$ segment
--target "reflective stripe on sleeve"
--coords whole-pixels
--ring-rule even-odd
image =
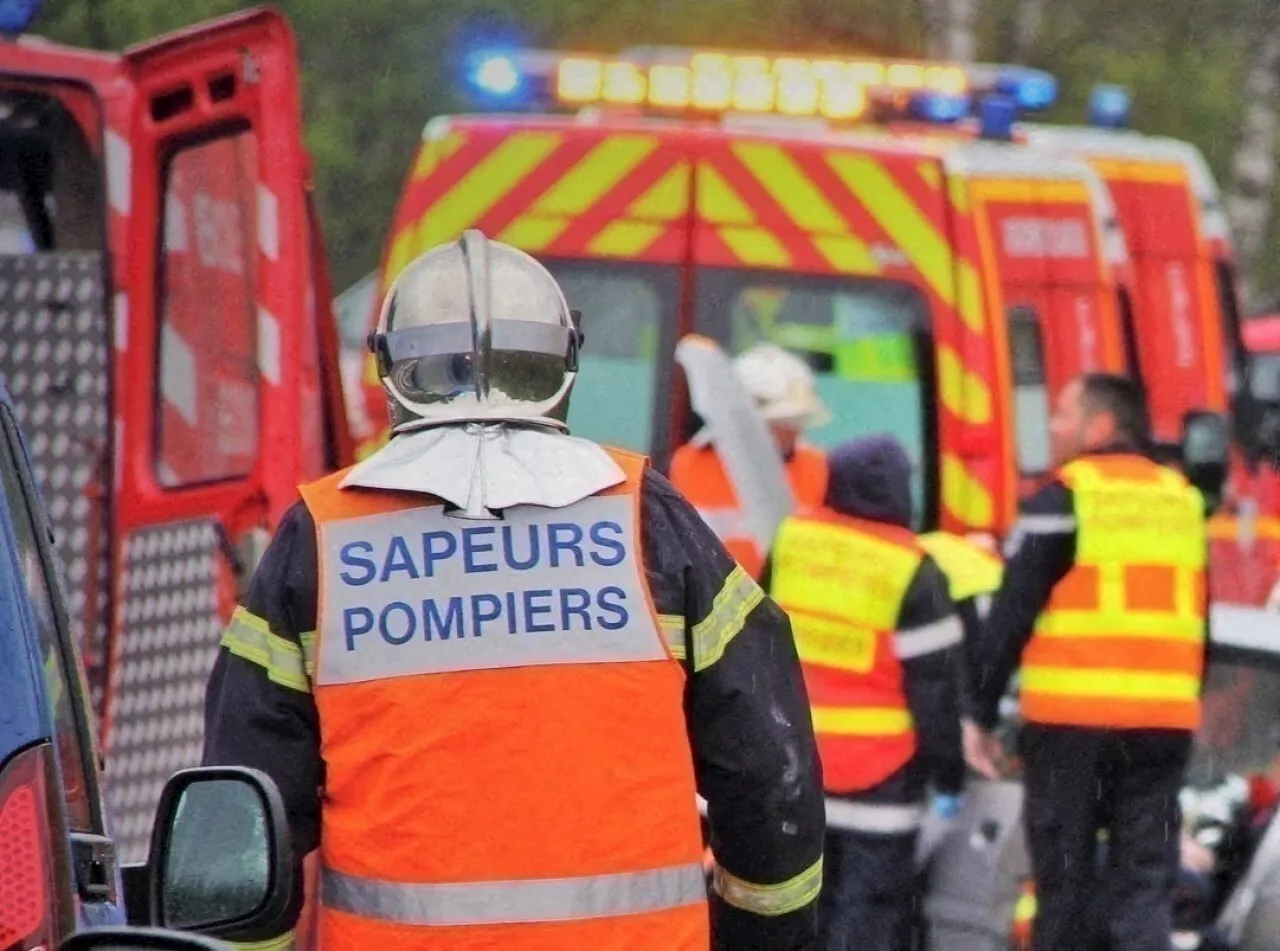
[[[922,821],[924,810],[922,805],[885,804],[856,802],[826,798],[825,803],[827,827],[856,831],[884,834],[904,834],[916,830]]]
[[[938,621],[912,628],[901,630],[895,633],[894,640],[897,657],[904,660],[920,657],[961,644],[963,637],[963,628],[957,615],[951,615]]]
[[[299,634],[299,639],[301,646],[305,672],[309,680],[314,677],[315,667],[315,649],[316,631],[310,631]]]
[[[700,862],[641,872],[554,879],[436,884],[390,882],[353,876],[327,868],[322,873],[322,903],[327,907],[363,917],[419,926],[460,926],[582,920],[660,911],[696,904],[706,899],[705,877]]]
[[[812,866],[786,882],[773,885],[760,885],[748,882],[734,876],[718,865],[714,868],[713,879],[715,890],[728,904],[747,912],[769,917],[780,916],[797,910],[809,904],[817,898],[822,885],[823,861],[820,857]]]
[[[229,946],[240,951],[291,951],[294,947],[295,934],[292,930],[275,938],[254,942],[228,942]]]
[[[1026,534],[1068,534],[1077,530],[1077,521],[1074,515],[1024,515],[1017,519],[1014,527],[1015,531],[1019,530]]]
[[[272,682],[308,694],[311,688],[305,667],[301,646],[273,633],[266,621],[242,607],[237,607],[223,636],[221,645],[237,656],[263,668]]]
[[[747,616],[765,598],[762,589],[740,566],[736,565],[727,577],[707,616],[696,624],[691,631],[695,671],[700,671],[714,664],[720,659],[730,642],[744,627]]]
[[[658,619],[661,633],[673,657],[682,661],[686,659],[686,618],[682,615],[659,614]]]

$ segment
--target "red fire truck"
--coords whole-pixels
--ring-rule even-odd
[[[296,497],[296,485],[351,458],[321,238],[312,206],[309,162],[302,143],[296,56],[290,28],[280,15],[261,8],[162,37],[115,56],[67,48],[32,37],[0,40],[0,368],[31,446],[71,584],[73,617],[62,619],[79,633],[98,709],[112,802],[126,861],[141,858],[160,785],[174,770],[198,762],[202,733],[202,697],[223,624],[269,530]]]

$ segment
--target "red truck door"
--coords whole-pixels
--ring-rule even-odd
[[[118,359],[115,533],[117,566],[104,731],[110,790],[126,862],[141,857],[159,788],[173,770],[197,763],[201,752],[203,695],[224,623],[270,529],[296,498],[296,485],[334,466],[342,417],[333,418],[323,366],[337,367],[327,302],[313,287],[324,271],[307,203],[308,163],[303,149],[294,40],[284,18],[261,8],[167,36],[126,51],[122,66],[134,92],[133,122],[108,171],[122,199],[129,253],[126,303],[116,305]]]

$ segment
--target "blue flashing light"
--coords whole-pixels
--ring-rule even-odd
[[[912,99],[911,111],[914,116],[924,121],[939,124],[953,123],[968,115],[971,107],[970,96],[935,92],[919,94]]]
[[[1011,98],[1019,109],[1029,112],[1038,112],[1048,109],[1056,102],[1058,90],[1057,79],[1050,74],[1039,70],[1016,66],[1001,68],[996,83],[996,92]]]
[[[0,0],[0,34],[15,36],[27,30],[39,13],[43,5],[43,0]]]
[[[979,107],[979,119],[982,138],[988,140],[1011,141],[1018,110],[1018,102],[1010,96],[997,94],[984,98]]]
[[[1132,102],[1128,90],[1120,86],[1104,84],[1098,84],[1091,92],[1089,103],[1089,123],[1095,127],[1111,129],[1124,129],[1128,124]]]
[[[480,54],[473,58],[468,74],[469,82],[478,93],[491,98],[507,100],[519,93],[524,83],[524,77],[514,58],[504,53],[489,52]]]

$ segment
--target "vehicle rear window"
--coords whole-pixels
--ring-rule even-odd
[[[278,373],[280,364],[280,332],[274,316],[257,313],[256,271],[259,210],[264,221],[274,221],[274,209],[258,209],[256,140],[250,132],[238,132],[182,148],[170,157],[164,172],[164,238],[161,259],[157,480],[167,487],[226,480],[249,474],[258,458],[260,360]]]
[[[677,281],[674,268],[593,262],[550,261],[546,263],[559,282],[570,307],[580,311],[585,338],[578,376],[571,396],[568,422],[573,435],[640,453],[649,453],[653,431],[654,397],[665,366],[659,366],[659,353],[671,351],[672,343],[659,343],[662,333],[673,334]]]
[[[55,571],[52,550],[48,540],[48,524],[40,512],[34,487],[21,455],[16,427],[7,410],[0,409],[3,437],[0,441],[0,486],[4,492],[5,508],[13,524],[24,582],[33,610],[48,699],[53,713],[56,740],[64,788],[68,825],[73,832],[95,832],[90,781],[93,747],[78,657],[58,606],[63,601]]]
[[[1046,379],[1044,349],[1039,317],[1035,309],[1029,306],[1018,306],[1010,309],[1008,330],[1014,389],[1014,422],[1017,456],[1020,474],[1025,477],[1037,476],[1050,470],[1052,462],[1049,428],[1051,409]]]
[[[927,302],[919,290],[905,282],[859,278],[823,278],[774,272],[707,270],[699,273],[697,327],[735,355],[760,342],[769,341],[804,357],[816,373],[819,392],[831,413],[830,423],[806,433],[806,441],[828,448],[849,440],[878,433],[889,433],[901,443],[914,463],[912,486],[917,524],[931,524],[936,512],[936,422],[931,327]]]

